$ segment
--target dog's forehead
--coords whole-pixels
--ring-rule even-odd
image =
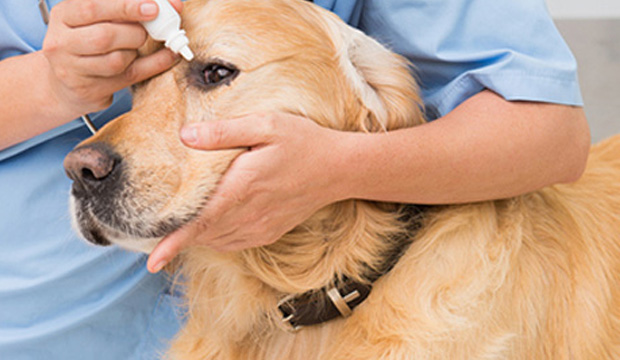
[[[316,13],[317,9],[302,1],[280,0],[257,0],[253,1],[235,0],[194,0],[188,2],[183,14],[183,25],[190,39],[192,48],[195,52],[215,56],[239,58],[239,60],[247,59],[249,64],[255,65],[263,56],[267,61],[274,57],[304,51],[313,46],[326,47],[329,43],[320,23],[322,19]],[[329,53],[324,48],[321,53]]]

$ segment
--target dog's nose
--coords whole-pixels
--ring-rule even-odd
[[[118,166],[120,158],[109,146],[99,143],[84,146],[73,150],[66,157],[64,161],[65,170],[69,178],[80,185],[86,188],[91,188],[100,185],[105,182],[108,182],[112,174],[118,172]]]

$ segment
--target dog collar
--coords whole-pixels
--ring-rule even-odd
[[[412,242],[413,234],[420,228],[423,216],[429,206],[413,205],[405,205],[404,212],[400,220],[409,224],[406,232],[397,235],[397,238],[389,240],[395,245],[382,257],[385,259],[384,264],[379,270],[369,272],[363,276],[364,282],[359,282],[347,277],[340,278],[336,276],[332,285],[318,289],[314,289],[301,294],[293,294],[280,301],[277,307],[282,315],[282,321],[291,331],[296,331],[303,327],[320,324],[337,318],[350,316],[355,308],[361,304],[370,294],[373,283],[392,269]]]

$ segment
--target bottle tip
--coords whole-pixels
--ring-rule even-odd
[[[194,55],[192,51],[189,47],[190,46],[184,45],[179,51],[180,55],[187,61],[189,62],[193,60],[194,56]]]

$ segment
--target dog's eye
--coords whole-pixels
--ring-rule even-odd
[[[197,60],[190,63],[188,70],[187,76],[189,80],[189,84],[203,91],[210,91],[215,89],[222,85],[229,85],[236,77],[240,72],[236,66],[232,64],[219,59],[210,59],[209,61],[203,62]]]
[[[217,85],[222,82],[226,80],[231,80],[238,72],[238,70],[221,64],[212,63],[207,65],[203,72],[204,74],[204,81],[206,85],[211,86]]]

